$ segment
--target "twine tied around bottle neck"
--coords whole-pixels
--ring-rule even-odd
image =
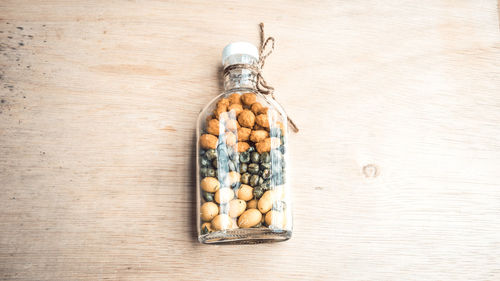
[[[260,93],[264,95],[268,95],[277,102],[277,101],[274,95],[274,87],[270,86],[266,81],[263,76],[263,69],[266,59],[274,50],[275,45],[275,41],[274,37],[265,37],[264,28],[264,23],[260,23],[260,37],[259,60],[257,66],[256,65],[257,71],[257,89]],[[299,130],[297,126],[291,119],[287,114],[288,123],[296,134]],[[269,45],[269,50],[266,51],[266,49]]]

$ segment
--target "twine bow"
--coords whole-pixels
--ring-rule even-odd
[[[275,41],[274,37],[265,37],[264,28],[264,24],[260,22],[260,42],[259,59],[257,67],[257,89],[261,94],[266,95],[270,95],[273,100],[277,101],[274,95],[274,87],[270,86],[266,81],[263,76],[263,71],[262,70],[264,66],[266,58],[273,52],[275,45]],[[289,116],[287,119],[292,128],[296,134],[299,130],[295,123],[291,119]],[[266,49],[270,43],[270,48],[267,52]]]

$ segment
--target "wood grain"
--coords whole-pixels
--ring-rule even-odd
[[[429,0],[419,1],[219,1],[208,4],[201,1],[47,1],[5,0],[0,3],[0,280],[500,280],[500,43],[498,2],[486,0],[470,1]],[[194,225],[194,132],[196,116],[203,105],[220,92],[220,53],[225,44],[237,40],[258,41],[258,22],[266,22],[268,33],[277,38],[277,51],[268,59],[265,70],[268,81],[278,89],[277,97],[302,130],[291,137],[295,223],[294,238],[284,243],[250,246],[204,246],[196,241]]]

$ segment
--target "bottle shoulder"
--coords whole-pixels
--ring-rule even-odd
[[[223,113],[227,113],[240,123],[241,122],[240,113],[246,111],[250,113],[245,113],[246,118],[255,119],[255,122],[262,121],[268,125],[267,128],[279,125],[284,131],[288,131],[288,127],[287,116],[281,105],[268,95],[264,95],[253,89],[232,89],[221,93],[208,102],[201,111],[198,117],[198,127],[200,128],[206,124],[210,119],[220,119],[218,116]],[[247,125],[243,125],[245,128]]]
[[[209,101],[203,108],[200,112],[200,115],[203,115],[203,113],[212,112],[216,109],[218,102],[223,99],[230,99],[231,96],[235,94],[242,96],[242,95],[251,93],[255,95],[255,102],[259,103],[263,106],[278,111],[279,114],[283,116],[287,116],[282,106],[278,103],[274,99],[267,95],[263,95],[255,89],[239,89],[233,89],[222,92]],[[241,102],[244,108],[249,107],[252,105],[245,105],[245,103]],[[229,101],[228,106],[234,101]]]

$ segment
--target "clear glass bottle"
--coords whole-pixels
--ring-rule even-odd
[[[258,51],[254,45],[244,42],[238,42],[227,45],[223,52],[224,80],[224,92],[215,98],[201,111],[197,123],[197,213],[198,237],[200,242],[209,244],[218,243],[255,243],[285,241],[292,237],[292,213],[291,198],[287,170],[289,166],[287,141],[288,133],[287,116],[281,107],[272,99],[259,93],[256,88],[257,80],[256,65],[258,61]]]

